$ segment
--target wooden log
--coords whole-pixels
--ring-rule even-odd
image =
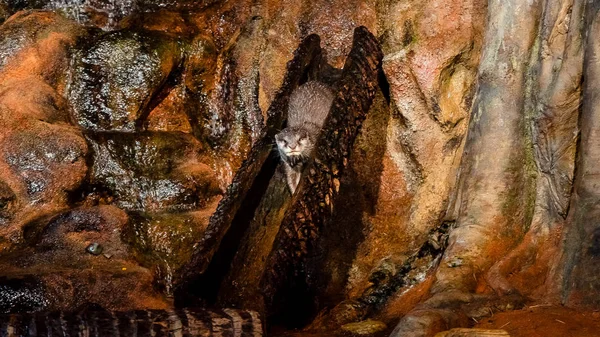
[[[263,327],[258,313],[252,311],[228,309],[222,310],[182,309],[180,310],[142,310],[123,312],[117,312],[101,310],[85,310],[81,312],[41,312],[29,314],[20,314],[0,315],[0,336],[13,337],[30,337],[45,336],[49,337],[118,336],[145,337],[154,336],[158,337],[177,336],[185,337],[200,336],[211,337],[216,336],[247,337],[263,337]]]
[[[332,214],[339,191],[340,179],[348,163],[352,147],[372,102],[378,85],[378,73],[381,67],[382,53],[375,37],[364,26],[355,29],[352,49],[346,61],[331,110],[317,143],[314,161],[310,163],[304,173],[294,197],[292,206],[286,212],[271,253],[260,286],[268,314],[284,315],[303,306],[302,301],[311,301],[310,296],[312,284],[311,276],[306,271],[316,241]]]
[[[272,250],[285,213],[292,203],[292,198],[285,177],[284,168],[277,153],[268,160],[273,160],[277,168],[271,177],[268,186],[262,195],[259,203],[249,222],[248,229],[240,241],[240,246],[233,259],[230,268],[220,281],[217,302],[217,307],[239,307],[263,312],[265,308],[259,285],[268,261],[268,257]],[[306,71],[305,81],[317,80],[335,88],[340,77],[342,71],[329,65],[324,57],[316,57]]]
[[[320,46],[320,38],[313,34],[304,39],[295,52],[293,58],[288,64],[286,76],[267,113],[267,121],[259,141],[254,144],[247,159],[243,162],[210,220],[204,236],[194,249],[190,261],[181,268],[175,275],[175,292],[176,302],[186,303],[187,299],[194,290],[193,286],[207,270],[226,235],[230,230],[235,219],[242,213],[251,213],[256,205],[252,200],[248,200],[247,196],[254,198],[261,198],[249,192],[255,187],[255,182],[271,153],[274,141],[274,136],[282,127],[285,117],[283,113],[287,108],[289,97],[291,93],[307,75],[314,62],[321,62],[322,52]],[[229,251],[223,251],[221,255],[232,258],[236,247],[228,248]],[[215,263],[229,265],[232,260]],[[244,233],[245,228],[236,228],[235,231]],[[209,292],[216,292],[216,289],[204,289]]]
[[[284,174],[280,165],[269,185],[245,236],[242,240],[242,244],[234,259],[228,274],[222,283],[219,293],[217,306],[231,306],[256,310],[260,312],[264,311],[264,302],[259,289],[260,280],[266,267],[268,257],[273,248],[274,242],[285,214],[291,203],[291,197]]]

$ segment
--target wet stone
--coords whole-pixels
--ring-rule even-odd
[[[387,328],[386,324],[382,322],[368,319],[364,321],[346,324],[341,327],[342,330],[348,333],[352,336],[372,336],[383,331]]]
[[[74,118],[81,127],[88,130],[99,130],[134,131],[140,129],[152,106],[159,103],[166,82],[179,65],[182,56],[179,44],[175,41],[159,34],[121,31],[105,34],[79,49],[75,56],[76,61],[72,71],[72,81],[68,95],[74,111]]]
[[[187,109],[195,135],[200,139],[212,141],[221,137],[230,129],[232,117],[230,113],[231,107],[226,104],[230,101],[228,95],[230,94],[231,70],[229,65],[218,66],[218,50],[210,37],[199,35],[188,46],[186,52],[187,58],[184,73],[184,85],[189,98],[186,102]],[[218,75],[220,70],[223,74],[220,79]],[[223,97],[228,98],[225,102]]]
[[[207,212],[171,213],[143,213],[133,212],[129,214],[130,220],[122,235],[123,239],[133,249],[135,257],[141,264],[154,270],[156,284],[167,293],[171,292],[173,273],[189,260],[194,246],[201,238],[208,223],[209,217],[213,209]]]
[[[480,329],[472,328],[474,329],[460,328],[457,328],[442,332],[436,334],[435,337],[510,337],[510,335],[507,331],[499,329]]]
[[[23,275],[34,280],[34,284],[9,283],[5,285],[4,280],[0,277],[0,310],[19,310],[24,305],[31,306],[43,300],[44,307],[37,306],[30,311],[49,310],[71,310],[87,303],[96,303],[102,307],[120,309],[164,307],[163,299],[152,288],[152,275],[150,271],[134,264],[130,249],[122,240],[122,228],[127,224],[128,216],[124,211],[114,206],[103,205],[91,207],[79,207],[38,219],[24,227],[25,243],[17,250],[6,252],[0,264],[0,276],[6,276]]]
[[[178,38],[179,37],[189,38],[194,35],[195,31],[194,27],[190,26],[185,18],[178,12],[161,9],[161,10],[150,12],[141,12],[135,13],[121,20],[118,25],[120,29],[125,29],[139,31],[156,31],[165,33],[170,36]]]
[[[127,250],[121,242],[120,233],[128,219],[125,212],[114,206],[103,205],[91,207],[81,207],[62,212],[52,216],[42,218],[27,224],[24,229],[24,236],[27,243],[35,249],[35,254],[28,254],[12,259],[18,266],[35,265],[61,265],[67,267],[80,268],[88,263],[86,251],[94,256],[103,253],[109,253],[120,259],[128,257]]]
[[[5,4],[1,3],[0,4],[0,24],[2,24],[9,16],[9,10],[7,6]]]
[[[106,29],[116,29],[122,19],[132,14],[154,12],[161,10],[180,11],[200,10],[218,1],[215,0],[203,1],[193,0],[121,0],[117,1],[97,0],[72,0],[68,1],[62,0],[3,0],[0,4],[0,8],[4,7],[9,12],[13,13],[20,10],[27,9],[41,9],[52,10],[60,12],[64,15],[83,24],[90,25],[94,25]]]
[[[192,210],[203,207],[209,199],[221,193],[212,169],[202,163],[199,153],[201,148],[198,142],[193,136],[180,133],[154,132],[145,132],[140,134],[118,133],[108,133],[88,136],[93,152],[93,163],[90,173],[91,183],[105,190],[114,197],[115,203],[120,207],[127,210],[155,211],[159,210],[176,211]]]
[[[169,94],[149,115],[145,122],[144,127],[145,130],[152,131],[181,132],[190,133],[192,130],[186,110],[186,105],[187,97],[185,89],[182,85],[177,85]]]
[[[51,47],[53,45],[52,38],[54,37],[55,41],[62,40],[63,45],[74,41],[76,36],[81,34],[83,31],[76,23],[63,17],[57,13],[28,11],[18,13],[0,27],[0,70],[4,68],[9,62],[27,63],[32,61],[17,57],[21,52],[46,39],[48,43],[44,46],[38,45],[37,47],[46,48],[40,52],[53,54],[56,50]],[[53,63],[55,69],[49,69],[57,71],[58,60],[49,59],[43,61]],[[2,16],[8,12],[3,10],[1,3],[0,6],[0,22],[2,22]],[[53,57],[58,55],[49,55]]]
[[[87,151],[85,140],[71,128],[52,125],[39,122],[33,124],[26,130],[14,131],[0,143],[2,151],[1,160],[5,162],[25,186],[28,197],[35,201],[60,198],[64,192],[78,187],[85,176],[86,165],[85,158]]]
[[[0,181],[0,226],[6,223],[12,219],[14,215],[14,209],[16,206],[17,200],[16,196],[10,187],[4,182]]]
[[[47,307],[49,303],[46,292],[40,282],[33,277],[29,276],[24,278],[14,278],[0,277],[0,313],[27,312],[41,311]]]

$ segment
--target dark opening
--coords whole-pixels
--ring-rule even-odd
[[[263,165],[241,205],[232,222],[231,226],[221,242],[206,271],[198,279],[194,281],[189,290],[194,293],[187,296],[197,296],[204,300],[207,304],[211,305],[215,303],[220,286],[227,274],[229,270],[236,253],[241,245],[241,241],[249,225],[277,167],[279,159],[275,151],[271,153]]]

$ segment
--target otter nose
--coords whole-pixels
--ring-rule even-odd
[[[288,146],[291,150],[295,150],[295,149],[297,146],[297,144],[289,144]]]

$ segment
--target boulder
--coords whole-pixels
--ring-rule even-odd
[[[65,192],[77,188],[85,177],[87,169],[85,159],[87,152],[87,144],[79,132],[71,127],[31,121],[20,128],[7,132],[0,139],[1,154],[0,159],[0,167],[4,165],[8,169],[1,175],[19,183],[19,195],[32,203],[47,203],[65,198]]]
[[[215,199],[202,210],[182,213],[149,213],[131,212],[129,224],[123,234],[123,238],[132,249],[137,260],[142,265],[152,269],[155,275],[155,284],[167,294],[171,294],[174,274],[180,267],[190,259],[195,244],[201,239],[208,224],[210,216],[216,209],[219,199]]]
[[[0,78],[17,78],[30,75],[39,76],[53,86],[57,85],[63,81],[68,65],[68,57],[71,50],[83,36],[86,36],[86,30],[75,22],[64,17],[57,13],[36,11],[22,11],[10,17],[0,28]]]
[[[72,71],[70,89],[67,96],[73,108],[73,117],[77,124],[85,130],[96,131],[139,131],[153,106],[157,105],[169,90],[169,85],[165,85],[174,71],[178,68],[182,56],[179,43],[163,35],[154,33],[125,31],[100,34],[97,38],[80,47],[74,56],[75,61]]]
[[[6,289],[14,295],[12,299],[0,296],[0,310],[7,312],[14,312],[25,306],[36,306],[31,310],[72,310],[91,303],[115,310],[126,310],[146,308],[165,308],[167,303],[152,287],[153,276],[150,270],[139,267],[131,255],[127,246],[121,240],[121,233],[129,219],[125,212],[113,206],[77,207],[76,208],[44,217],[28,224],[25,228],[25,237],[27,245],[5,255],[0,264],[0,289]],[[102,247],[103,253],[95,255],[89,253],[85,248],[94,243]]]
[[[196,139],[190,135],[180,133],[146,132],[137,134],[121,133],[105,133],[87,136],[93,150],[90,183],[102,191],[106,191],[114,200],[115,204],[126,210],[151,211],[181,211],[202,208],[212,197],[221,194],[215,174],[200,155],[202,147]]]

